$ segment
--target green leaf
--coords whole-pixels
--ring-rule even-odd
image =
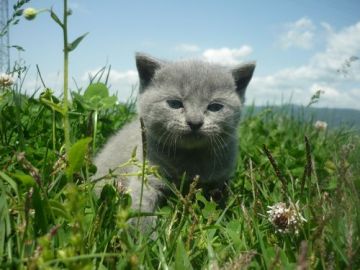
[[[18,190],[16,182],[6,174],[5,173],[0,171],[0,175],[2,179],[3,178],[11,187],[16,193],[17,194],[18,194]]]
[[[0,183],[0,254],[4,254],[5,247],[7,246],[5,244],[8,240],[8,244],[10,244],[12,240],[9,240],[10,236],[11,232],[12,234],[11,227],[10,214],[11,212],[8,205],[5,187],[1,181]]]
[[[10,47],[10,48],[14,48],[15,49],[19,52],[22,51],[23,52],[26,50],[24,48],[18,45],[13,45],[11,46]]]
[[[53,10],[51,10],[50,13],[52,19],[62,28],[64,27],[63,23],[61,21],[56,14],[56,13],[53,12]]]
[[[35,232],[37,236],[45,234],[48,232],[48,218],[47,214],[48,212],[47,205],[44,201],[41,195],[37,186],[34,187],[32,198],[32,206],[35,210],[34,227],[37,231]]]
[[[24,173],[20,171],[17,172],[12,175],[19,181],[23,184],[28,187],[30,186],[34,186],[36,183],[36,182],[33,177]]]
[[[116,104],[117,100],[117,97],[115,96],[109,96],[111,97],[107,97],[101,100],[101,104],[102,104],[101,108],[103,109],[107,109],[112,107]]]
[[[50,107],[54,110],[62,114],[63,116],[64,114],[64,112],[62,106],[44,98],[41,98],[40,96],[40,101]]]
[[[219,215],[219,211],[216,210],[217,205],[216,204],[216,203],[212,201],[208,201],[204,196],[199,193],[196,194],[196,199],[204,204],[204,206],[201,210],[202,214],[203,214],[204,218],[208,219],[211,218],[217,219],[217,218]]]
[[[75,144],[72,145],[68,154],[68,160],[69,164],[67,169],[66,172],[68,176],[72,175],[74,173],[80,170],[83,164],[87,150],[88,150],[88,146],[92,139],[89,137],[86,138],[78,140]]]
[[[86,110],[93,110],[93,106],[91,106],[91,104],[87,101],[85,100],[83,96],[77,93],[73,92],[72,95],[74,100],[75,100],[80,103],[81,106]]]
[[[94,83],[89,85],[85,91],[84,93],[84,97],[86,100],[90,100],[95,97],[99,97],[102,99],[109,97],[109,91],[107,87],[104,83],[100,83]]]
[[[81,36],[77,38],[72,42],[67,45],[67,48],[69,52],[70,52],[76,49],[76,48],[83,39],[88,33],[86,33]]]
[[[52,210],[56,216],[60,216],[70,221],[71,217],[64,206],[64,205],[59,202],[55,200],[49,200],[49,205]]]
[[[183,243],[181,239],[179,238],[177,242],[176,252],[175,257],[175,270],[181,270],[186,269],[188,270],[193,269]]]

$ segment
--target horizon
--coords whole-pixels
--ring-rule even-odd
[[[244,62],[255,60],[257,64],[253,79],[250,83],[246,94],[247,106],[253,103],[257,106],[269,104],[280,105],[287,101],[292,101],[297,105],[306,105],[318,89],[324,91],[315,107],[360,109],[360,60],[360,17],[355,10],[360,10],[360,2],[355,0],[344,2],[337,0],[312,2],[308,0],[298,3],[282,0],[275,5],[258,1],[228,1],[224,3],[213,1],[186,1],[169,3],[163,0],[149,3],[144,0],[131,1],[119,1],[109,0],[104,4],[94,0],[68,1],[73,12],[69,19],[69,24],[71,41],[88,31],[89,33],[76,50],[70,54],[70,74],[84,89],[87,85],[88,73],[92,74],[105,65],[111,65],[110,82],[112,93],[118,92],[120,101],[125,101],[129,96],[133,85],[137,83],[134,55],[136,51],[142,51],[158,58],[168,60],[199,59],[229,66],[239,65]],[[12,61],[21,60],[31,67],[24,85],[26,91],[32,91],[41,86],[35,67],[38,64],[47,86],[53,89],[58,96],[61,92],[62,54],[62,36],[57,26],[46,13],[41,13],[32,21],[21,20],[19,24],[10,28],[10,45],[18,45],[24,48],[26,52],[17,52],[11,49]],[[61,2],[52,0],[43,1],[32,1],[24,7],[33,7],[38,9],[51,7],[60,15],[62,8]],[[9,0],[10,7],[16,2]]]

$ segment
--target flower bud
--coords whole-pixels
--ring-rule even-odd
[[[36,9],[32,8],[26,8],[23,12],[23,14],[24,18],[28,20],[32,20],[35,19],[36,16],[38,12]]]

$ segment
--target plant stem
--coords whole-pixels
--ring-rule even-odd
[[[141,130],[142,140],[142,150],[143,156],[142,163],[141,186],[140,195],[139,212],[141,212],[142,203],[143,199],[144,188],[145,178],[145,170],[147,151],[147,145],[145,129],[144,123],[142,118],[140,117]],[[137,227],[140,233],[139,227],[140,225],[140,217],[138,217],[137,222]]]
[[[64,123],[64,127],[65,145],[66,153],[68,154],[71,146],[70,137],[70,127],[68,113],[68,69],[69,61],[68,57],[69,53],[68,48],[67,24],[67,19],[68,13],[67,15],[68,10],[67,5],[67,0],[64,0],[64,5],[63,26],[63,32],[64,50],[63,48],[64,54],[64,99],[63,103],[64,119],[63,117]]]
[[[93,146],[92,150],[94,154],[96,151],[96,140],[97,126],[98,116],[98,112],[97,108],[94,112],[93,119]]]

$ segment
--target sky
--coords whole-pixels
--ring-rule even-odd
[[[70,41],[87,32],[89,33],[75,51],[70,53],[70,66],[71,88],[76,89],[74,81],[78,87],[86,88],[89,76],[106,65],[112,67],[109,78],[111,93],[117,93],[120,100],[125,101],[130,95],[138,81],[134,58],[135,52],[144,52],[158,58],[169,60],[200,59],[231,67],[250,61],[256,61],[257,65],[253,78],[247,90],[246,97],[247,104],[264,105],[273,105],[291,103],[306,105],[318,89],[323,91],[320,100],[315,106],[360,109],[360,27],[360,0],[279,0],[275,1],[245,0],[199,0],[195,1],[143,0],[68,0],[73,14],[69,17],[69,37]],[[30,69],[23,87],[29,93],[42,86],[35,71],[38,65],[47,86],[51,88],[58,94],[62,92],[62,34],[59,28],[51,19],[48,13],[44,12],[31,21],[22,20],[10,29],[10,44],[22,46],[26,50],[22,53],[11,48],[11,61],[23,61]],[[32,0],[24,7],[51,8],[62,17],[62,0]],[[9,0],[10,7],[17,1]]]

